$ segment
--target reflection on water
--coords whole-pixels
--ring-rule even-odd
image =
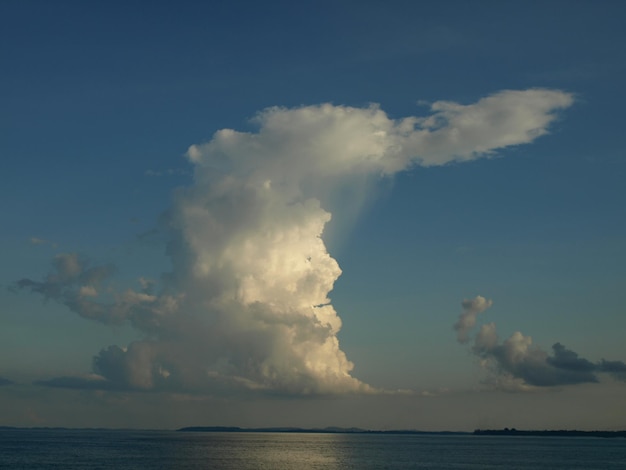
[[[558,469],[626,469],[626,439],[513,437],[417,435],[273,433],[186,433],[166,431],[122,431],[14,430],[0,429],[0,469],[105,469],[239,470],[256,469],[262,470],[407,469]]]
[[[286,469],[290,468],[311,469],[324,469],[345,468],[346,456],[349,446],[341,445],[345,440],[343,435],[335,434],[245,433],[201,433],[197,435],[185,434],[186,440],[177,443],[176,452],[195,466],[188,468],[249,469]]]

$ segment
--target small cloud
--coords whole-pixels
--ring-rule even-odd
[[[36,245],[48,245],[56,249],[58,246],[58,244],[54,242],[40,238],[36,237],[30,237],[30,239],[29,240],[31,244]]]
[[[64,304],[73,311],[86,318],[91,318],[107,323],[119,323],[121,311],[112,306],[96,300],[101,285],[111,276],[115,269],[112,265],[96,266],[91,267],[87,261],[75,253],[62,253],[55,256],[52,261],[52,268],[49,274],[41,281],[25,278],[15,281],[13,288],[19,289],[42,295],[46,300],[54,300]]]
[[[483,312],[492,306],[493,302],[492,301],[481,296],[477,296],[473,299],[465,299],[462,303],[463,311],[459,317],[458,321],[455,323],[454,328],[457,332],[457,338],[460,343],[465,343],[469,340],[468,333],[476,324],[476,318],[478,314]]]
[[[0,377],[0,386],[10,385],[14,383],[14,382],[3,377]]]
[[[82,286],[80,287],[78,295],[81,297],[97,297],[98,293],[96,289],[93,285],[85,285],[87,286]]]
[[[502,342],[498,338],[495,323],[483,324],[474,338],[472,352],[480,358],[482,367],[488,370],[492,375],[489,381],[495,388],[508,391],[527,391],[542,387],[551,387],[584,383],[597,383],[599,373],[608,373],[618,380],[626,381],[626,363],[619,361],[602,361],[595,363],[584,358],[574,351],[567,348],[559,342],[553,344],[551,354],[534,345],[532,338],[518,331]],[[468,332],[475,324],[476,314],[485,310],[487,303],[492,303],[479,296],[470,301],[466,300],[462,304],[464,310],[455,327],[459,334],[459,341],[465,343],[469,341]]]
[[[148,169],[144,173],[145,176],[153,177],[170,176],[179,176],[190,175],[191,173],[187,170],[180,168],[169,168],[171,169],[159,170]]]

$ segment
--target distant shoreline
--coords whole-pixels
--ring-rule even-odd
[[[502,430],[485,430],[477,429],[472,434],[480,436],[480,435],[497,436],[528,436],[551,437],[598,437],[605,438],[626,437],[626,431],[601,431],[559,430],[518,430],[514,428],[506,428]]]
[[[477,429],[472,432],[460,431],[443,431],[397,430],[373,430],[358,428],[345,428],[337,427],[315,428],[281,427],[268,427],[248,428],[229,426],[193,426],[176,429],[145,429],[123,428],[80,428],[45,426],[32,427],[0,426],[0,431],[8,431],[12,430],[21,431],[33,430],[46,431],[149,431],[227,433],[303,433],[326,434],[377,434],[400,435],[427,435],[452,436],[456,435],[473,436],[502,436],[523,437],[527,436],[544,437],[586,437],[609,438],[626,438],[626,430],[616,431],[608,431],[596,430],[592,431],[570,430],[518,430],[514,428],[494,429]]]
[[[370,430],[358,428],[342,428],[338,427],[316,428],[278,427],[244,428],[239,427],[217,426],[194,426],[190,427],[184,427],[177,430],[179,432],[228,432],[251,433],[303,433],[348,434],[419,434],[442,435],[471,435],[471,432],[453,431],[429,431],[407,430]]]
[[[431,435],[464,435],[487,436],[521,436],[556,437],[599,437],[603,438],[626,437],[626,431],[598,431],[560,430],[520,430],[506,428],[501,430],[484,430],[478,429],[472,432],[452,431],[430,431],[408,430],[370,430],[358,428],[340,428],[336,427],[320,428],[271,427],[255,428],[227,427],[223,426],[194,426],[177,429],[180,432],[235,432],[244,433],[248,432],[289,433],[325,433],[348,434],[408,434]]]

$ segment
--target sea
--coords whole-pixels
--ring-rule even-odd
[[[403,434],[306,433],[194,432],[118,430],[15,429],[0,429],[0,469],[102,469],[145,469],[283,470],[336,469],[529,469],[575,469],[594,470],[626,469],[626,438],[506,436]]]

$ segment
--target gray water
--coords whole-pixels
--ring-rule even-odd
[[[626,469],[626,438],[521,437],[454,435],[324,434],[294,433],[187,433],[168,431],[52,430],[2,429],[0,433],[0,468],[5,469],[205,469],[228,470],[263,469],[271,470],[346,469],[583,469]]]

